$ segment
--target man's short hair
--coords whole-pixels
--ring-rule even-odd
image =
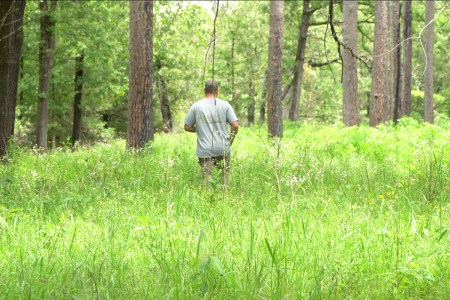
[[[218,83],[216,81],[212,80],[207,80],[205,84],[205,93],[217,93],[218,91]]]

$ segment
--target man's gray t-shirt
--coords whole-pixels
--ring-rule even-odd
[[[236,115],[229,103],[220,99],[210,99],[197,100],[191,107],[184,120],[185,124],[191,127],[196,127],[197,137],[197,148],[196,155],[201,158],[222,156],[230,152],[230,133],[228,124],[238,120]]]

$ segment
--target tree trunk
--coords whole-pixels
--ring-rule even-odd
[[[387,2],[383,1],[376,1],[375,6],[375,16],[374,43],[373,54],[372,77],[371,99],[370,103],[369,122],[370,126],[375,126],[388,120],[388,112],[387,77],[387,51],[388,17]]]
[[[343,74],[343,121],[345,126],[350,126],[359,125],[360,121],[359,103],[358,96],[357,60],[350,50],[346,48],[342,49]],[[356,53],[357,47],[357,33],[358,1],[343,1],[343,43],[346,45]]]
[[[23,80],[24,76],[24,70],[23,72],[24,66],[24,57],[22,54],[20,59],[19,76],[19,82],[21,82]],[[24,95],[24,88],[22,87],[23,88],[17,87],[19,88],[18,101],[18,105],[22,104],[23,103]],[[20,119],[20,116],[19,117]]]
[[[404,49],[403,64],[402,68],[403,72],[402,91],[402,99],[399,106],[399,118],[400,118],[406,115],[410,115],[412,110],[411,86],[412,76],[412,14],[412,0],[404,0],[404,26],[403,37],[405,41],[404,44]]]
[[[434,28],[435,3],[435,0],[427,0],[426,3],[426,19],[425,24],[429,24],[425,31],[425,45],[424,45],[426,57],[426,65],[424,83],[424,122],[434,123],[434,110],[433,87],[433,79],[434,57],[434,51],[433,53],[435,35]]]
[[[236,99],[235,80],[234,59],[235,45],[235,39],[233,35],[232,39],[231,54],[231,80],[232,98],[232,102],[231,104],[234,111],[236,107]]]
[[[41,16],[40,25],[40,38],[39,61],[39,77],[38,100],[38,109],[37,144],[40,149],[47,151],[48,147],[48,96],[49,86],[54,60],[55,41],[54,24],[54,19],[53,14],[56,8],[57,0],[52,0],[49,8],[48,0],[42,0],[40,3]]]
[[[127,140],[127,148],[141,148],[145,147],[146,143],[154,138],[153,129],[152,95],[153,59],[153,39],[152,35],[153,3],[151,0],[139,1],[130,0],[130,41],[129,48],[130,56],[129,79],[128,119]]]
[[[23,40],[23,33],[22,26],[24,13],[26,2],[22,0],[4,0],[0,2],[0,159],[6,155],[8,142],[14,132],[15,113],[17,101],[18,81],[20,65],[21,52]]]
[[[295,67],[294,76],[291,84],[293,88],[291,105],[289,112],[289,120],[295,121],[299,119],[299,104],[301,93],[301,84],[304,71],[304,63],[306,47],[307,38],[307,34],[311,17],[315,10],[310,8],[310,0],[303,0],[303,7],[302,18],[299,31],[299,35],[297,47]]]
[[[268,71],[266,68],[264,84],[262,94],[259,112],[259,119],[261,123],[265,122],[266,110],[267,96],[268,78]]]
[[[283,133],[282,98],[282,63],[283,45],[284,23],[284,1],[270,1],[270,22],[269,45],[268,68],[268,87],[267,91],[268,113],[268,129],[270,137],[283,137]]]
[[[164,126],[165,130],[169,131],[167,132],[172,132],[173,128],[173,123],[172,112],[171,112],[169,100],[166,81],[160,75],[158,80],[160,89],[160,101],[161,113]]]
[[[255,119],[255,89],[254,85],[253,80],[250,80],[249,85],[249,95],[250,97],[248,107],[248,115],[247,113],[248,120],[248,124],[250,125],[254,123]]]
[[[401,83],[399,73],[400,73],[399,62],[401,58],[400,33],[400,0],[395,0],[390,2],[389,1],[390,9],[390,26],[391,38],[390,49],[393,49],[390,53],[390,78],[389,82],[390,86],[389,109],[390,115],[396,122],[396,110],[400,97],[399,90],[400,92]]]
[[[77,143],[81,140],[82,124],[82,107],[81,105],[83,93],[83,86],[84,64],[84,54],[83,52],[76,57],[75,70],[75,90],[73,110],[73,121],[72,144],[72,149],[76,148]]]
[[[402,72],[401,63],[402,65],[401,56],[401,47],[400,45],[394,50],[393,59],[395,54],[395,59],[392,60],[392,65],[395,66],[396,71],[392,78],[395,83],[393,90],[394,104],[393,119],[396,124],[400,118],[402,106],[402,101],[401,92],[403,83],[402,80]],[[393,45],[395,42],[397,46],[400,42],[401,26],[401,15],[400,4],[398,4],[398,8],[396,5],[394,9],[392,21],[394,22],[393,26],[396,30],[392,32],[393,34]]]
[[[266,104],[267,98],[265,97],[263,97],[261,102],[260,104],[259,115],[259,119],[261,123],[265,122],[266,108]]]

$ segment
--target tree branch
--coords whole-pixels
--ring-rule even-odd
[[[325,21],[323,21],[312,23],[309,24],[310,27],[315,26],[319,26],[326,25],[330,22],[327,20]]]
[[[311,60],[308,61],[308,64],[312,67],[321,67],[329,65],[335,63],[339,62],[339,58],[337,58],[330,61],[322,62],[314,62]]]
[[[283,101],[286,96],[288,93],[291,87],[291,83],[290,83],[283,89],[283,93],[281,101]]]
[[[356,58],[362,62],[369,70],[371,66],[368,65],[366,60],[365,60],[355,52],[355,50],[350,47],[346,44],[339,40],[334,26],[333,17],[334,17],[333,12],[333,4],[334,0],[330,0],[329,5],[329,22],[332,33],[332,35],[338,46],[338,49],[339,57],[342,61],[342,58],[340,48],[342,47],[350,52],[352,56]]]

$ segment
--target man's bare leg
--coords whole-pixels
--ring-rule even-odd
[[[201,168],[202,175],[204,182],[204,186],[207,188],[211,186],[213,171],[214,163],[213,159],[209,158],[200,158],[199,161]]]

